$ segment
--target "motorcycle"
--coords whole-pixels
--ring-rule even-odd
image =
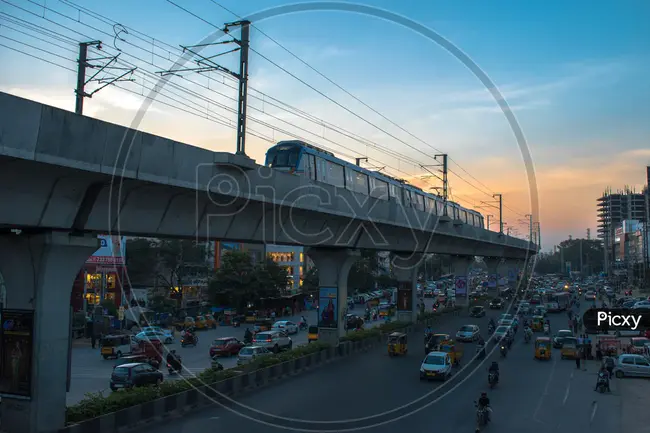
[[[181,347],[191,346],[190,345],[195,347],[198,343],[198,337],[195,335],[188,337],[186,334],[181,340]]]
[[[494,388],[498,382],[497,375],[496,373],[492,372],[490,372],[488,376],[488,383],[490,387],[490,388]]]
[[[224,369],[223,365],[219,362],[216,356],[212,358],[211,363],[211,367],[212,369],[217,371],[221,371]]]
[[[525,343],[529,343],[531,339],[531,337],[529,332],[526,332],[524,336]]]
[[[173,363],[168,362],[167,365],[168,372],[170,376],[176,374],[174,373],[178,373],[180,374],[182,370],[182,365],[180,361],[180,359],[176,364],[176,365],[171,364]]]
[[[550,331],[550,329],[547,324],[546,326],[545,324],[544,329],[544,333],[545,335],[549,335]]]
[[[299,325],[299,330],[306,330],[308,328],[308,324],[305,322],[300,322]]]
[[[599,374],[599,377],[597,383],[597,388],[598,392],[603,393],[608,390],[609,386],[607,378],[602,374]]]
[[[495,329],[494,325],[490,324],[488,327],[488,333],[490,334],[494,333]]]
[[[479,407],[477,403],[475,401],[475,407],[477,408],[476,417],[477,424],[476,428],[476,432],[479,432],[481,427],[486,426],[488,422],[488,413],[487,408],[483,407]]]
[[[486,354],[485,345],[479,344],[476,347],[476,354],[478,354],[478,355],[477,359],[480,360],[484,359],[486,356]]]
[[[501,345],[500,350],[501,357],[505,358],[507,354],[507,349],[505,345]]]

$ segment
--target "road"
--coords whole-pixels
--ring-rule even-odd
[[[104,360],[100,355],[98,348],[92,349],[89,345],[84,347],[73,347],[72,354],[71,377],[71,388],[67,395],[67,405],[75,404],[82,399],[86,393],[99,392],[110,393],[109,384],[110,377],[115,361],[111,360]],[[222,337],[234,337],[243,339],[246,326],[235,328],[229,327],[218,327],[214,330],[198,331],[199,343],[196,347],[180,348],[178,332],[176,343],[169,345],[169,349],[175,349],[183,356],[183,363],[186,370],[184,375],[196,374],[210,367],[209,347],[214,339]],[[297,334],[291,336],[295,346],[307,343],[307,331],[301,331]],[[236,366],[236,357],[230,358],[221,358],[220,362],[227,368]],[[308,311],[304,313],[308,323],[317,323],[316,311]],[[349,311],[363,316],[363,307],[355,305],[355,310]],[[290,320],[298,323],[300,316],[282,317],[281,320]],[[178,380],[177,376],[169,377],[165,374],[165,380]],[[376,326],[383,321],[370,322],[367,326]],[[427,305],[431,305],[431,301],[427,301]]]
[[[205,431],[217,428],[227,431],[233,430],[260,433],[279,432],[286,428],[298,431],[346,431],[370,429],[375,433],[402,431],[423,432],[433,430],[444,433],[473,431],[475,427],[475,411],[473,403],[487,387],[487,367],[491,358],[499,358],[495,350],[484,364],[469,361],[474,353],[474,344],[466,344],[463,365],[447,383],[428,383],[419,381],[419,366],[423,357],[422,334],[411,338],[410,351],[406,357],[389,358],[383,348],[323,367],[299,377],[242,397],[233,408],[214,407],[144,430],[159,433]],[[494,411],[492,424],[486,429],[497,432],[519,432],[584,431],[608,433],[620,431],[621,415],[620,395],[616,379],[612,382],[613,394],[599,394],[593,391],[596,378],[597,362],[593,360],[586,370],[577,369],[574,361],[560,359],[559,351],[555,349],[551,361],[534,360],[532,344],[524,344],[521,330],[506,360],[499,359],[502,379],[495,389],[488,392]],[[453,333],[462,325],[471,323],[479,325],[485,335],[488,318],[474,319],[459,317],[449,319],[437,331]],[[549,315],[553,330],[565,328],[566,314]],[[502,312],[490,312],[494,317]]]

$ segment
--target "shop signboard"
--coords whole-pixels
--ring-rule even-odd
[[[124,265],[125,255],[126,241],[125,237],[105,235],[99,235],[98,237],[101,243],[99,248],[93,255],[89,257],[86,263],[100,265]]]

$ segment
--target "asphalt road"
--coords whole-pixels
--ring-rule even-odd
[[[390,359],[383,348],[329,365],[243,397],[230,408],[214,407],[144,430],[159,433],[170,433],[204,431],[215,429],[253,433],[279,432],[285,429],[314,432],[331,431],[339,432],[370,429],[375,433],[402,431],[423,432],[433,430],[444,433],[473,431],[475,427],[475,410],[473,404],[482,391],[487,391],[487,367],[491,358],[498,359],[501,367],[501,380],[495,389],[488,392],[493,408],[493,423],[486,429],[501,432],[522,432],[589,431],[594,433],[620,431],[621,421],[620,393],[614,379],[612,394],[599,394],[593,391],[596,378],[597,362],[593,360],[586,370],[577,369],[574,361],[560,359],[559,350],[554,350],[551,361],[534,360],[532,343],[524,344],[521,329],[511,350],[506,359],[500,359],[496,351],[482,364],[477,361],[470,362],[475,350],[474,344],[466,344],[463,365],[447,383],[423,382],[419,381],[419,367],[424,355],[421,335],[411,337],[409,355]],[[450,318],[436,331],[454,333],[462,325],[472,323],[480,326],[485,337],[488,318],[477,319]],[[552,330],[566,328],[567,314],[550,315]]]
[[[92,393],[99,392],[110,393],[109,384],[110,376],[115,363],[114,359],[104,360],[100,355],[99,348],[93,349],[89,347],[74,347],[72,351],[71,382],[70,392],[67,393],[67,404],[71,405],[83,399],[86,393]],[[176,343],[167,346],[169,350],[175,349],[182,357],[185,370],[183,375],[188,376],[201,372],[210,367],[209,349],[212,341],[217,338],[224,337],[234,337],[243,339],[246,326],[235,328],[229,327],[218,327],[214,330],[196,331],[200,341],[197,346],[181,348],[179,343],[180,335],[176,333]],[[297,334],[291,336],[295,347],[307,343],[307,331],[301,331]],[[219,359],[226,369],[236,366],[236,357],[224,358]],[[317,322],[316,311],[305,311],[305,316],[310,324]],[[355,306],[354,310],[348,312],[363,315],[363,306]],[[284,317],[278,320],[290,320],[298,323],[300,316]],[[165,370],[161,370],[165,373],[165,380],[180,380],[178,376],[168,376]],[[383,321],[369,322],[366,326],[375,326]],[[428,300],[427,305],[432,303]]]

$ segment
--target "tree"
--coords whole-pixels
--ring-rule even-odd
[[[265,287],[269,289],[273,292],[280,293],[286,291],[290,283],[290,279],[287,270],[268,257],[265,261],[255,266],[255,276],[260,290],[265,291]]]
[[[314,266],[308,270],[303,279],[303,283],[301,287],[301,292],[307,294],[315,292],[319,290],[319,276],[318,269]]]
[[[355,262],[350,271],[348,277],[348,289],[366,291],[374,289],[376,277],[375,277],[379,269],[376,251],[368,250],[361,250],[361,257]]]
[[[190,240],[163,240],[159,242],[157,250],[158,256],[158,276],[175,296],[178,301],[182,301],[182,287],[191,279],[208,279],[210,272],[210,268],[207,263],[205,246]],[[176,292],[176,288],[181,289]]]
[[[126,264],[129,278],[132,283],[148,284],[154,280],[158,270],[158,246],[157,242],[150,239],[141,238],[127,239],[126,250]]]
[[[215,305],[220,305],[224,299],[229,300],[231,305],[239,309],[246,309],[248,304],[255,300],[257,292],[257,281],[255,273],[255,266],[253,265],[251,256],[246,252],[234,250],[225,253],[222,258],[222,262],[220,267],[216,273],[214,278],[209,284],[209,291]]]
[[[542,273],[566,273],[566,263],[569,262],[573,271],[580,271],[581,263],[584,274],[592,274],[602,271],[604,268],[603,248],[601,240],[583,239],[568,239],[560,243],[558,250],[553,253],[541,254],[538,258],[535,265],[535,272]]]

